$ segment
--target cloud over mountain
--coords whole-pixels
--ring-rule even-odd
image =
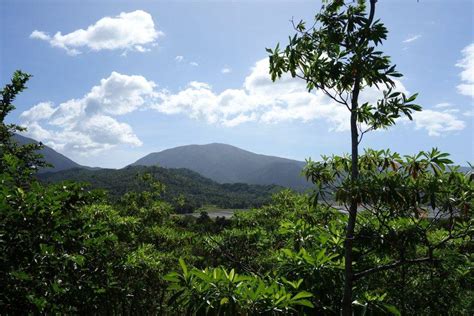
[[[112,72],[108,78],[101,80],[99,85],[93,87],[89,93],[78,99],[71,99],[55,106],[50,102],[42,102],[23,112],[21,116],[28,128],[28,135],[44,142],[55,149],[66,152],[74,152],[86,154],[91,154],[123,144],[135,146],[140,146],[142,143],[134,133],[130,125],[118,121],[112,116],[117,116],[132,112],[145,105],[146,99],[150,98],[156,85],[141,76],[130,76]]]

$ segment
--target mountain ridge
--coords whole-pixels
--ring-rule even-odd
[[[39,149],[39,154],[43,155],[45,161],[53,165],[52,167],[41,168],[38,172],[42,173],[49,172],[54,172],[66,170],[76,168],[92,168],[90,167],[82,166],[71,159],[49,147],[45,145],[40,151]],[[29,144],[33,143],[38,144],[39,142],[31,138],[23,136],[19,134],[14,134],[13,138],[18,144],[23,145]]]
[[[261,185],[276,185],[302,191],[310,186],[300,174],[305,164],[304,162],[286,158],[255,153],[235,146],[222,143],[212,143],[202,145],[196,144],[180,146],[148,154],[128,166],[158,166],[166,168],[185,168],[195,172],[220,184],[229,183],[241,183]],[[39,152],[44,156],[44,160],[54,167],[41,168],[38,173],[59,172],[74,169],[102,169],[80,165],[64,155],[45,145]],[[19,144],[40,143],[35,140],[15,133],[14,138]]]
[[[275,185],[290,188],[301,192],[313,186],[301,176],[301,172],[306,162],[286,158],[255,153],[235,146],[216,142],[207,144],[195,144],[179,146],[148,154],[128,166],[157,166],[168,168],[184,168],[195,172],[218,183],[241,183],[263,185]],[[91,170],[101,170],[102,168],[80,165],[69,158],[47,146],[38,152],[43,155],[46,162],[50,163],[55,167],[39,169],[39,173],[54,172],[80,168]],[[19,144],[39,143],[35,140],[15,133],[13,137]],[[470,171],[470,167],[461,166],[459,171],[464,172]]]

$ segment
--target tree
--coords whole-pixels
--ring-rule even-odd
[[[292,77],[300,78],[306,81],[308,92],[317,89],[322,91],[336,103],[347,108],[350,113],[351,146],[350,193],[349,214],[345,239],[345,282],[342,306],[343,315],[352,315],[352,291],[354,279],[353,264],[353,245],[355,226],[357,221],[358,205],[357,192],[359,185],[359,145],[364,134],[371,130],[384,129],[395,124],[395,120],[404,115],[411,119],[413,111],[421,111],[421,106],[412,103],[416,98],[416,94],[408,97],[403,93],[395,91],[396,85],[394,79],[402,76],[391,63],[390,58],[376,48],[387,38],[387,28],[378,20],[374,20],[377,0],[357,1],[332,0],[326,1],[321,10],[315,17],[315,24],[308,28],[303,20],[294,26],[297,33],[292,37],[284,50],[280,50],[279,45],[274,49],[266,49],[270,56],[270,73],[274,81],[285,73],[290,73]],[[360,93],[363,89],[372,86],[386,89],[383,93],[383,97],[374,104],[367,102],[361,104]],[[369,2],[369,12],[367,13],[366,2]]]
[[[428,279],[423,288],[416,291],[429,293],[430,306],[438,306],[433,311],[461,310],[469,314],[464,308],[458,291],[462,289],[470,293],[470,287],[464,288],[459,280],[472,278],[473,274],[468,272],[474,258],[471,257],[474,233],[474,220],[472,211],[474,206],[474,178],[471,171],[466,173],[460,172],[458,168],[453,166],[448,154],[435,149],[410,156],[401,156],[388,150],[367,150],[359,158],[359,175],[357,191],[351,189],[351,179],[343,176],[351,171],[351,156],[324,157],[321,162],[310,162],[306,167],[306,174],[318,187],[317,200],[326,205],[327,195],[332,195],[339,205],[348,205],[354,197],[358,201],[359,209],[353,240],[353,282],[356,290],[353,301],[360,303],[360,299],[369,296],[371,291],[381,289],[391,296],[387,298],[402,310],[402,314],[412,314],[417,312],[413,308],[423,303],[410,298],[404,293],[411,281],[421,283]],[[435,286],[435,275],[441,275],[452,280],[449,289],[442,290],[440,285]]]
[[[12,103],[15,99],[18,93],[26,89],[26,83],[32,76],[20,71],[16,71],[11,79],[11,83],[7,84],[0,92],[1,96],[0,103],[0,157],[3,157],[0,161],[0,172],[4,172],[13,167],[14,170],[9,170],[17,175],[16,179],[18,184],[27,185],[25,178],[40,167],[48,166],[37,152],[37,151],[43,147],[41,143],[37,144],[19,145],[13,138],[14,134],[25,130],[26,129],[15,124],[6,124],[5,119],[8,114],[16,108]]]

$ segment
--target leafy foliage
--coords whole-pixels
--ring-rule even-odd
[[[291,314],[301,313],[304,307],[313,308],[312,303],[307,299],[314,295],[305,291],[297,291],[303,280],[291,282],[284,278],[280,280],[273,278],[263,279],[255,275],[240,275],[233,269],[227,271],[222,268],[199,270],[194,268],[189,270],[184,261],[180,259],[182,273],[172,272],[164,278],[171,283],[170,289],[176,293],[170,298],[170,304],[177,304],[173,312],[178,313],[217,315],[247,315],[264,313],[269,314],[276,314],[280,313]]]
[[[15,124],[6,124],[5,119],[8,114],[16,108],[12,103],[18,94],[26,89],[26,83],[32,76],[20,71],[16,71],[13,75],[10,83],[6,85],[0,92],[1,96],[0,105],[0,157],[3,157],[0,161],[0,172],[8,172],[16,175],[15,179],[19,184],[26,185],[25,178],[31,175],[32,170],[36,170],[39,167],[46,166],[46,163],[42,161],[41,156],[36,152],[42,148],[42,144],[31,144],[22,146],[17,144],[12,137],[16,132],[24,131],[25,129]]]

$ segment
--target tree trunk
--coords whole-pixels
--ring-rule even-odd
[[[353,270],[352,266],[353,258],[353,245],[354,233],[357,215],[357,197],[351,196],[351,200],[349,212],[349,218],[346,231],[345,248],[345,275],[344,294],[342,304],[342,316],[352,316],[352,298],[353,276]],[[356,182],[359,176],[358,157],[358,139],[357,118],[357,114],[359,90],[360,83],[357,77],[354,87],[351,104],[351,143],[352,147],[351,156],[352,169],[351,172],[351,180],[353,184]]]
[[[352,316],[352,304],[353,296],[352,292],[354,280],[353,275],[353,246],[354,234],[357,217],[357,209],[358,203],[357,198],[354,194],[352,187],[348,224],[346,229],[345,248],[345,274],[344,291],[342,303],[342,316]],[[358,154],[358,145],[359,141],[358,137],[357,118],[358,102],[360,90],[361,78],[360,72],[357,72],[354,80],[354,84],[351,101],[351,117],[350,121],[351,129],[351,179],[352,185],[356,184],[359,177]],[[370,0],[370,11],[367,26],[368,29],[372,23],[374,17],[376,0]],[[366,44],[367,40],[363,39],[361,43],[362,45]]]

